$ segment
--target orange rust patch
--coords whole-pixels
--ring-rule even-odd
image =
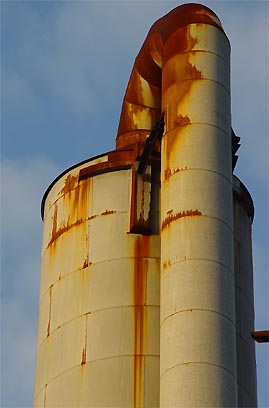
[[[68,230],[81,224],[85,221],[87,217],[89,194],[89,181],[88,180],[81,182],[80,186],[70,191],[61,198],[62,202],[60,208],[62,212],[59,212],[57,203],[55,203],[53,216],[52,219],[52,228],[51,233],[50,240],[47,245],[47,248],[63,234],[68,231]],[[70,186],[74,181],[74,177],[72,178],[68,176],[66,183]],[[65,219],[60,218],[65,216]],[[87,235],[87,232],[84,233]]]
[[[101,215],[110,215],[116,213],[116,211],[114,210],[107,210],[103,212],[102,211]]]
[[[175,174],[182,171],[187,170],[187,166],[185,166],[181,168],[177,168],[172,172],[170,168],[169,167],[165,170],[164,175],[164,179],[165,181],[169,180],[170,177]]]
[[[144,353],[143,349],[144,343],[145,315],[144,306],[146,302],[147,265],[147,261],[145,257],[149,256],[149,248],[150,236],[138,236],[135,243],[134,264],[134,337],[135,335],[134,342],[134,407],[143,407],[144,383]]]
[[[172,261],[168,260],[164,262],[163,265],[163,269],[165,269],[170,266],[171,266],[171,262]]]
[[[191,123],[190,120],[191,119],[187,116],[178,115],[177,117],[176,124],[179,126],[185,126]]]
[[[168,167],[169,168],[165,169],[164,175],[164,179],[167,181],[170,177],[172,173],[170,168]]]
[[[77,176],[73,176],[69,174],[65,180],[64,185],[64,186],[60,192],[60,194],[65,194],[70,192],[74,189],[77,182],[78,178]]]
[[[170,223],[178,219],[186,217],[199,216],[203,215],[202,214],[199,210],[191,210],[193,209],[181,212],[180,212],[176,214],[172,214],[170,213],[162,223],[162,227],[161,228],[162,230],[168,226],[169,226]]]

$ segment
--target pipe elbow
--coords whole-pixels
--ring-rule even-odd
[[[222,25],[216,14],[207,7],[200,4],[191,3],[179,6],[155,22],[150,29],[146,38],[136,58],[123,101],[116,141],[116,145],[117,149],[123,149],[128,148],[137,143],[145,141],[154,125],[160,118],[162,101],[163,67],[173,54],[180,53],[190,49],[195,45],[191,40],[187,33],[189,24],[205,24],[214,26],[223,31]]]

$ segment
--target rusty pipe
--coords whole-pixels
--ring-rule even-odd
[[[151,28],[136,58],[129,81],[123,101],[116,141],[116,145],[117,149],[124,149],[132,146],[139,142],[144,142],[155,124],[161,118],[161,110],[166,110],[162,106],[162,95],[166,90],[170,83],[170,77],[162,70],[166,63],[175,53],[183,52],[192,44],[188,44],[193,40],[187,35],[187,26],[193,23],[198,23],[214,26],[223,31],[221,23],[216,15],[208,7],[194,3],[190,3],[179,6],[155,22]],[[190,63],[186,62],[186,68],[189,72],[190,77],[199,77],[200,74]],[[173,37],[172,41],[168,41],[172,35]]]

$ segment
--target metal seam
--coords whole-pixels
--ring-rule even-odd
[[[148,307],[152,308],[156,308],[160,309],[160,305],[155,305],[146,304],[142,305],[126,305],[110,306],[103,308],[97,309],[90,311],[86,312],[67,321],[61,324],[59,328],[56,328],[50,332],[50,337],[61,328],[74,321],[83,318],[85,315],[87,319],[87,316],[95,313],[104,311],[109,310],[123,308],[130,308],[139,307],[139,306],[144,308]],[[47,337],[45,337],[40,343],[37,348],[37,353],[45,341],[46,341]]]
[[[175,262],[171,263],[171,266],[182,262],[191,261],[206,261],[215,263],[227,269],[227,271],[231,273],[231,274],[234,279],[234,274],[232,269],[231,269],[226,265],[218,261],[210,259],[204,258],[188,258],[186,259],[182,259]],[[162,269],[161,272],[161,273],[165,273]],[[169,268],[164,268],[167,269]]]
[[[175,127],[171,129],[170,129],[164,133],[164,137],[169,131],[169,133],[179,129],[179,128],[188,126],[199,125],[205,125],[211,127],[213,127],[221,131],[229,140],[230,142],[231,138],[231,134],[226,132],[224,129],[212,123],[204,122],[191,122],[191,123],[184,125],[178,125]]]
[[[165,324],[165,321],[177,314],[181,314],[182,313],[199,311],[202,312],[208,312],[222,316],[224,318],[230,322],[235,329],[236,329],[236,324],[227,316],[219,312],[212,310],[208,309],[196,308],[189,308],[191,309],[180,310],[170,314],[163,319],[161,319],[160,326],[161,328],[164,322]]]
[[[186,78],[182,80],[178,80],[173,82],[163,93],[164,94],[173,86],[180,83],[188,81],[192,81],[194,84],[198,82],[199,81],[208,81],[213,82],[216,84],[220,85],[226,92],[229,97],[231,97],[231,95],[225,86],[219,82],[213,79],[209,78],[202,77],[200,78]]]
[[[237,382],[236,376],[233,372],[226,368],[217,364],[210,363],[206,362],[201,362],[192,361],[188,362],[177,364],[171,367],[170,367],[163,372],[160,376],[160,381],[164,375],[169,371],[179,366],[185,365],[196,364],[204,364],[209,365],[222,369],[226,371],[234,378],[235,382]]]
[[[98,362],[99,361],[117,358],[123,358],[130,357],[132,358],[136,355],[132,354],[125,354],[127,355],[122,355],[106,357],[93,360],[90,360],[85,363],[85,365],[92,363]],[[81,364],[80,363],[68,368],[55,376],[46,383],[47,386],[53,381],[57,378],[63,375],[67,372],[77,368],[81,367]],[[140,355],[146,358],[147,357],[154,357],[159,359],[160,358],[159,355],[149,354],[145,354],[147,355]],[[44,387],[42,387],[38,392],[36,395],[36,397],[39,395]]]
[[[188,168],[183,170],[184,172],[189,171],[205,171],[210,172],[216,174],[224,179],[230,184],[232,185],[231,179],[230,181],[229,178],[222,174],[216,171],[210,169],[202,168]],[[164,183],[165,183],[169,182],[166,180],[161,181]],[[174,174],[178,174],[176,173],[174,173],[170,176],[171,178]]]
[[[153,257],[145,256],[147,257],[141,256],[139,257],[128,257],[116,258],[100,261],[93,263],[89,263],[88,267],[86,268],[81,268],[75,269],[68,273],[64,275],[62,275],[60,281],[59,278],[50,285],[52,287],[56,285],[62,280],[66,279],[67,278],[71,275],[81,272],[81,271],[90,267],[104,263],[109,262],[109,263],[114,261],[131,259],[133,260],[137,259],[141,259],[141,258],[149,260],[151,259],[155,259],[159,261],[160,263],[160,257],[156,257],[152,256]],[[40,298],[39,302],[39,306],[42,303],[45,296],[48,293],[49,289],[48,287],[44,292]]]

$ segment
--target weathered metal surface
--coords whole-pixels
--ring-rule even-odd
[[[143,407],[146,400],[155,407],[159,398],[158,376],[152,375],[159,363],[159,236],[154,237],[130,234],[132,175],[135,171],[134,166],[122,169],[121,157],[129,163],[134,152],[109,152],[106,160],[73,169],[57,181],[47,196],[44,212],[44,228],[40,298],[40,311],[36,369],[35,406],[42,400],[46,406],[90,406],[95,407],[100,404],[106,405]],[[150,189],[147,200],[145,192],[137,200],[142,217],[148,217],[150,206]],[[115,387],[116,382],[123,385]]]
[[[187,406],[255,406],[256,394],[255,345],[250,333],[254,330],[251,227],[254,212],[251,197],[240,181],[232,177],[230,94],[230,48],[228,40],[216,15],[206,7],[196,4],[179,6],[153,25],[136,59],[124,99],[116,142],[117,150],[78,164],[60,175],[45,193],[42,203],[42,213],[44,217],[35,395],[35,406],[51,407],[80,406],[152,407]],[[163,111],[165,116],[165,132],[161,145],[159,140],[146,161],[141,174],[137,174],[137,167],[143,151],[145,141]],[[160,311],[160,284],[162,294]]]
[[[220,21],[214,13],[206,7],[198,4],[186,4],[176,8],[160,19],[152,26],[138,55],[135,62],[123,102],[117,137],[117,148],[119,149],[132,145],[135,141],[144,141],[149,134],[154,125],[161,115],[161,110],[163,94],[166,88],[166,84],[170,77],[165,73],[164,68],[165,64],[174,54],[183,53],[189,45],[189,41],[185,34],[186,27],[193,23],[203,24],[210,28],[211,26],[217,27],[219,31],[223,31]],[[190,64],[186,65],[183,55],[183,62],[184,70],[193,73],[197,74],[196,68]],[[210,35],[205,43],[210,42]],[[192,46],[196,45],[192,42]]]
[[[238,407],[257,407],[257,384],[256,371],[255,342],[251,334],[254,330],[254,317],[253,273],[252,256],[252,242],[251,231],[254,209],[251,197],[244,185],[234,175],[233,180],[234,204],[234,258],[235,280],[235,299],[236,321],[237,347],[237,371],[238,393]]]
[[[229,64],[230,47],[226,37],[219,27],[193,21],[172,33],[163,45],[162,76],[162,109],[165,113],[166,130],[162,141],[161,164],[161,294],[160,359],[160,406],[237,406],[235,311],[234,307],[232,190],[230,93]],[[218,383],[227,390],[220,395]]]

